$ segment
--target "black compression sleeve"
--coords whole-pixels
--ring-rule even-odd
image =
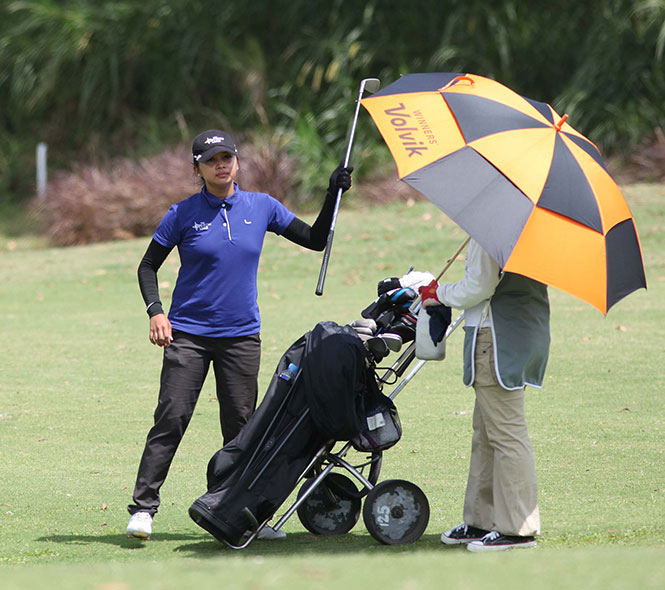
[[[335,196],[327,193],[321,210],[312,226],[309,225],[297,217],[292,221],[282,234],[285,238],[297,244],[312,250],[319,251],[324,251],[327,242],[327,238],[333,216],[335,203]]]
[[[162,306],[159,295],[157,276],[157,272],[172,249],[161,245],[153,239],[150,243],[138,267],[138,279],[140,290],[147,308],[147,312],[150,317],[164,312]]]

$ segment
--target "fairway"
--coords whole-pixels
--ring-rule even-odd
[[[413,545],[390,547],[377,544],[360,521],[350,533],[339,537],[314,537],[293,517],[286,525],[286,541],[257,542],[240,552],[228,549],[196,525],[187,514],[187,507],[205,491],[205,468],[221,441],[213,379],[208,378],[192,421],[161,493],[163,501],[150,542],[126,539],[127,506],[157,396],[162,352],[148,342],[148,322],[137,286],[136,269],[150,238],[58,249],[31,249],[19,241],[8,250],[5,237],[0,248],[0,322],[3,343],[0,370],[0,581],[2,589],[49,588],[121,590],[139,588],[419,588],[665,588],[665,305],[665,186],[639,185],[624,188],[641,237],[648,287],[619,302],[605,317],[586,303],[551,288],[552,350],[543,390],[527,389],[527,418],[536,457],[543,531],[536,549],[481,556],[439,543],[439,533],[460,522],[470,447],[473,392],[461,383],[461,330],[451,336],[445,361],[428,363],[396,400],[405,434],[399,444],[385,453],[381,479],[404,478],[421,486],[429,500],[432,515],[425,535]],[[313,295],[322,257],[269,234],[259,270],[260,306],[263,320],[260,392],[265,391],[277,361],[288,346],[322,319],[348,324],[375,298],[377,281],[415,268],[437,274],[466,235],[428,201],[364,207],[348,199],[340,213],[323,297]],[[164,303],[175,284],[178,262],[174,251],[158,273]],[[449,271],[449,279],[461,278],[465,266],[460,258]]]

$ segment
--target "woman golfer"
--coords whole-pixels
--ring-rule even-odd
[[[165,480],[175,453],[190,420],[211,362],[214,370],[224,445],[235,437],[254,411],[257,402],[260,355],[260,319],[257,301],[257,270],[265,234],[270,231],[306,248],[320,251],[325,248],[338,190],[346,191],[351,186],[351,168],[338,167],[331,175],[327,194],[320,213],[312,226],[302,221],[269,194],[242,191],[235,181],[239,168],[238,152],[232,137],[221,130],[207,130],[194,139],[192,150],[194,171],[202,180],[201,191],[172,206],[159,224],[138,269],[138,280],[150,320],[150,342],[164,348],[158,403],[139,466],[127,530],[127,536],[148,538],[152,531],[152,521],[160,503],[159,490]],[[164,312],[158,293],[157,271],[172,249],[177,246],[181,263],[168,316]],[[286,535],[265,527],[264,539]]]

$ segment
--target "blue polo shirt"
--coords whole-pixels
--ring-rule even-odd
[[[154,233],[154,239],[167,248],[178,247],[181,264],[168,317],[174,328],[191,334],[213,337],[234,337],[255,334],[260,331],[260,318],[257,300],[257,275],[259,260],[266,231],[281,234],[296,216],[272,196],[264,193],[252,193],[241,190],[235,184],[235,192],[225,199],[219,199],[205,190],[171,206]]]

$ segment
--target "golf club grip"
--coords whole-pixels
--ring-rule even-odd
[[[317,286],[315,293],[317,296],[321,296],[323,293],[323,289],[328,267],[334,234],[334,230],[332,227],[329,232],[326,247],[323,258],[318,281]]]

